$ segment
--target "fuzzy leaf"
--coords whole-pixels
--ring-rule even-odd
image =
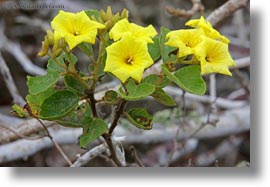
[[[153,61],[157,61],[160,57],[160,50],[159,41],[159,37],[157,36],[153,38],[154,43],[150,44],[148,44],[148,51],[150,55],[153,60]]]
[[[163,92],[165,91],[161,89],[157,89],[154,91],[155,92],[150,95],[157,100],[159,102],[164,105],[169,106],[176,106],[176,104],[174,100],[165,92]]]
[[[76,64],[77,60],[77,57],[75,55],[71,54],[71,63],[70,61],[67,54],[63,54],[58,57],[57,58],[58,62],[63,65],[65,65],[65,61],[68,61],[70,64],[69,63],[69,68],[71,68],[71,65],[72,65]],[[47,67],[48,71],[55,71],[59,73],[65,72],[65,69],[58,64],[57,64],[52,58],[48,60],[48,62]]]
[[[27,105],[28,104],[30,108],[32,113],[37,116],[39,115],[40,109],[41,106],[45,99],[47,98],[56,92],[57,91],[53,88],[55,87],[51,87],[49,88],[45,91],[35,95],[29,94],[26,96]]]
[[[131,78],[126,86],[126,90],[127,88],[128,95],[125,94],[122,87],[119,89],[119,93],[120,95],[123,99],[132,101],[141,99],[148,96],[155,91],[155,86],[151,84],[146,83],[142,83],[138,85],[137,86],[135,82]]]
[[[45,91],[51,87],[56,84],[56,83],[60,77],[60,74],[58,72],[54,71],[48,71],[46,75],[42,76],[33,77],[29,76],[27,76],[27,84],[29,89],[29,93],[33,95],[35,95]]]
[[[83,52],[88,56],[92,56],[93,54],[93,48],[91,44],[84,42],[78,45],[81,51]]]
[[[170,56],[170,53],[176,50],[178,48],[174,47],[171,47],[164,44],[167,42],[166,36],[169,31],[170,33],[170,30],[164,27],[161,27],[160,30],[161,34],[160,39],[160,51],[161,57],[163,61],[163,63],[167,63],[171,60],[175,59],[176,58],[175,54],[174,56]]]
[[[87,133],[80,136],[80,146],[84,148],[89,144],[92,142],[104,133],[107,132],[108,128],[108,127],[105,121],[101,119],[97,118],[98,119],[93,119],[93,120],[89,125],[89,129]]]
[[[81,96],[84,95],[84,87],[81,83],[81,82],[76,79],[72,76],[70,75],[66,75],[64,78],[64,82],[66,86],[66,87],[72,91],[76,92],[77,94]]]
[[[100,12],[96,10],[86,10],[85,12],[90,19],[91,19],[93,15],[95,18],[96,20],[97,18],[97,21],[100,16]]]
[[[162,88],[166,86],[170,83],[170,81],[166,76],[162,76],[154,74],[151,74],[149,75],[142,80],[142,83],[146,83],[154,85],[157,88]]]
[[[86,102],[80,105],[73,111],[68,115],[60,119],[58,119],[55,121],[62,125],[68,127],[75,127],[73,128],[79,127],[83,127],[89,125],[92,121],[92,114],[91,109],[88,103]]]
[[[114,104],[113,105],[118,103],[120,98],[118,97],[118,93],[116,91],[112,90],[108,90],[108,92],[107,90],[103,98],[104,99],[106,103],[110,104]]]
[[[47,98],[45,100],[42,104],[39,116],[41,119],[52,120],[58,119],[67,115],[78,105],[79,97],[74,93],[70,91],[66,90],[60,90],[62,91],[58,91]]]
[[[128,111],[129,112],[124,113],[132,124],[136,126],[136,127],[141,129],[148,130],[152,129],[153,121],[153,117],[149,114],[145,108],[133,108]]]
[[[194,94],[203,95],[206,91],[206,85],[202,77],[199,65],[190,65],[192,66],[187,66],[180,69],[176,71],[174,75],[176,76],[179,81],[179,85],[182,85],[182,88],[187,91]]]
[[[18,116],[22,118],[23,117],[28,116],[28,114],[26,110],[25,110],[20,106],[16,104],[15,103],[12,107],[13,111],[17,113]]]
[[[163,65],[161,66],[163,71],[170,80],[176,84],[181,88],[188,92],[199,95],[203,95],[206,91],[206,85],[201,75],[200,70],[200,66],[198,65],[192,65],[181,68],[178,70],[173,74],[171,73],[165,65]]]

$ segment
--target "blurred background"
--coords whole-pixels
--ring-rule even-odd
[[[132,166],[136,166],[130,147],[131,145],[135,146],[138,155],[145,166],[155,166],[192,167],[201,166],[222,167],[249,166],[250,154],[249,86],[250,78],[250,35],[249,28],[250,18],[249,1],[248,4],[217,24],[215,28],[231,40],[229,47],[232,57],[239,62],[240,66],[232,70],[233,76],[229,77],[221,75],[216,75],[216,94],[223,102],[215,104],[213,113],[218,117],[215,122],[204,129],[203,120],[198,117],[205,116],[204,121],[212,112],[213,106],[207,97],[209,93],[209,76],[204,77],[208,86],[206,97],[198,97],[188,96],[184,102],[181,92],[178,96],[172,84],[170,91],[178,103],[180,107],[164,107],[149,98],[139,103],[131,103],[127,106],[145,106],[155,117],[154,132],[164,132],[163,136],[154,134],[152,139],[139,130],[131,127],[125,119],[120,120],[122,126],[117,127],[120,135],[130,135],[128,143],[124,145],[127,157],[127,162]],[[50,22],[59,10],[75,12],[89,9],[106,10],[109,5],[115,13],[125,8],[129,10],[130,21],[143,26],[152,24],[158,32],[161,26],[167,27],[171,30],[185,28],[184,23],[192,18],[199,18],[202,14],[205,18],[217,8],[227,2],[226,0],[203,0],[199,1],[183,0],[101,0],[86,1],[80,0],[75,1],[69,0],[50,1],[46,0],[30,1],[0,0],[0,53],[11,73],[20,95],[24,98],[27,94],[26,75],[41,75],[46,73],[45,69],[48,57],[40,58],[36,56],[39,51],[47,29],[50,29]],[[0,166],[68,166],[53,146],[45,147],[40,150],[18,159],[6,161],[0,157]],[[4,80],[5,75],[0,74],[0,122],[6,125],[15,126],[28,119],[15,120],[15,115],[11,113],[11,107],[14,101],[12,96]],[[65,143],[61,146],[73,162],[77,155],[86,152],[75,143]],[[111,166],[105,157],[99,156],[90,161],[86,166]],[[188,11],[192,10],[194,2],[200,2],[198,10],[191,14],[176,15],[179,9]],[[87,68],[88,59],[79,52],[74,51],[80,60],[80,69]],[[110,109],[100,107],[105,116],[110,114]],[[183,120],[183,104],[188,114]],[[141,141],[136,141],[136,136],[142,137]],[[0,141],[0,149],[6,144]],[[184,138],[174,138],[178,135]]]

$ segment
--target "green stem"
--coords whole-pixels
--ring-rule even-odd
[[[64,47],[63,49],[65,53],[66,53],[68,57],[69,63],[71,63],[71,71],[73,72],[77,72],[75,65],[75,62],[73,62],[70,52],[71,51],[67,51]]]
[[[186,57],[178,58],[174,61],[170,62],[175,65],[175,64],[179,64],[192,65],[198,65],[199,63],[199,62],[194,56],[189,60],[185,60]]]
[[[67,72],[68,68],[65,64],[60,63],[57,58],[58,57],[53,57],[51,54],[51,57],[57,65],[63,68],[64,68]]]
[[[100,37],[100,41],[99,52],[98,58],[94,66],[94,69],[92,73],[93,79],[93,80],[90,90],[95,90],[97,82],[98,82],[98,77],[99,79],[98,73],[101,63],[102,65],[102,60],[104,53],[105,47],[106,47],[104,38],[102,37]]]

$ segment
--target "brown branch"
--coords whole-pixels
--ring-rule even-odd
[[[110,157],[112,161],[113,160],[118,167],[122,167],[123,166],[121,162],[119,160],[116,154],[113,142],[112,143],[111,135],[107,133],[105,133],[104,135],[103,133],[103,138],[104,138],[108,147],[110,151],[110,155],[111,153]]]
[[[221,21],[225,18],[229,16],[237,10],[247,5],[248,0],[229,0],[211,13],[207,18],[208,21],[214,26],[215,26]]]
[[[59,145],[53,138],[48,130],[48,129],[44,123],[39,119],[36,120],[39,122],[46,132],[46,135],[51,141],[54,145],[61,155],[66,161],[69,165],[70,167],[72,164],[72,163],[62,149]]]
[[[136,150],[134,146],[132,146],[134,145],[130,146],[130,148],[129,148],[131,152],[131,155],[138,165],[140,167],[144,167],[144,166],[138,155]]]
[[[124,109],[127,102],[128,101],[122,100],[121,99],[120,103],[116,109],[114,114],[114,118],[112,123],[109,129],[108,133],[110,136],[117,125],[119,123],[117,123],[121,115],[122,114]]]
[[[173,15],[174,16],[180,17],[189,18],[196,14],[198,11],[202,15],[204,11],[204,7],[201,2],[201,0],[191,0],[191,1],[193,5],[191,9],[189,10],[180,9],[176,9],[170,6],[167,6],[166,8],[167,12]]]

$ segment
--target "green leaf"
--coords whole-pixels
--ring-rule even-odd
[[[103,98],[104,99],[106,103],[111,104],[113,105],[118,103],[120,99],[118,96],[118,93],[116,91],[112,90],[108,90],[108,92],[107,90]]]
[[[161,27],[160,32],[161,32],[160,41],[160,51],[161,57],[163,61],[163,63],[167,63],[171,60],[177,59],[175,55],[171,55],[170,57],[170,53],[176,50],[178,48],[174,47],[171,47],[164,44],[167,42],[166,36],[169,31],[170,33],[170,30],[164,27]]]
[[[66,90],[62,90],[58,91],[53,94],[45,99],[41,106],[41,108],[39,116],[41,119],[52,120],[58,119],[67,115],[78,105],[79,97],[74,93],[70,91]]]
[[[64,78],[64,82],[67,88],[76,93],[80,96],[84,95],[84,87],[80,81],[76,79],[72,76],[70,75],[66,75]]]
[[[88,102],[85,102],[80,105],[73,111],[68,115],[60,119],[57,119],[56,122],[62,125],[67,127],[71,127],[75,128],[88,126],[92,121],[92,114],[91,109]]]
[[[89,144],[92,142],[104,133],[107,132],[108,128],[108,127],[105,121],[101,119],[97,118],[98,119],[93,119],[93,120],[89,125],[89,131],[87,133],[80,136],[80,146],[84,148]]]
[[[199,65],[191,65],[182,68],[176,71],[174,75],[176,76],[179,81],[179,85],[181,85],[183,89],[189,92],[194,94],[203,95],[206,91],[206,85],[202,77],[200,67]]]
[[[48,71],[46,75],[43,76],[39,76],[35,77],[27,76],[27,84],[29,89],[29,93],[33,95],[35,95],[45,91],[49,88],[56,84],[56,83],[60,77],[60,74],[58,72],[54,71]]]
[[[37,116],[39,115],[40,109],[41,106],[45,99],[47,98],[56,92],[56,91],[53,86],[49,88],[43,92],[40,93],[35,95],[29,94],[26,96],[27,105],[28,104],[30,108],[32,113]]]
[[[150,44],[148,44],[148,51],[150,55],[153,60],[153,61],[157,61],[160,57],[160,48],[159,44],[160,40],[159,42],[159,37],[157,36],[153,38],[154,43]]]
[[[155,92],[150,95],[157,100],[159,102],[164,105],[169,106],[176,106],[176,104],[174,100],[165,92],[163,92],[165,91],[161,89],[157,89],[154,91]]]
[[[85,12],[90,19],[92,18],[93,15],[98,21],[98,19],[100,16],[100,12],[96,10],[86,10]]]
[[[156,88],[162,88],[167,86],[170,82],[170,80],[165,76],[153,74],[151,74],[149,75],[142,80],[142,83],[146,83],[150,84],[155,85]]]
[[[93,54],[93,48],[91,44],[84,42],[78,45],[81,51],[83,52],[88,56],[92,56]]]
[[[23,117],[29,116],[28,115],[28,113],[20,106],[16,104],[15,103],[12,107],[13,111],[17,113],[18,116],[22,118]]]
[[[136,127],[141,129],[148,130],[152,129],[153,121],[153,117],[149,114],[145,108],[133,108],[126,112],[124,113],[132,124],[136,126]]]
[[[69,64],[69,69],[70,69],[72,65],[76,64],[77,60],[77,57],[75,55],[71,54],[70,53],[71,59],[71,63],[70,61],[67,54],[63,54],[58,57],[57,56],[57,61],[61,64],[66,66],[65,61],[67,61],[71,64]],[[52,58],[48,60],[48,62],[47,67],[48,71],[55,71],[59,73],[61,73],[65,72],[65,69],[55,62]]]
[[[119,88],[119,93],[122,98],[126,100],[133,101],[141,99],[148,96],[149,95],[154,92],[155,88],[155,86],[151,84],[146,83],[142,83],[138,85],[133,81],[135,80],[130,79],[126,86],[126,87],[128,94],[128,95],[125,94],[122,87]]]
[[[206,91],[206,85],[201,75],[200,68],[200,66],[198,65],[192,65],[181,68],[178,70],[173,74],[171,73],[165,65],[161,65],[163,71],[170,80],[176,84],[181,88],[188,92],[199,95],[203,95]]]

